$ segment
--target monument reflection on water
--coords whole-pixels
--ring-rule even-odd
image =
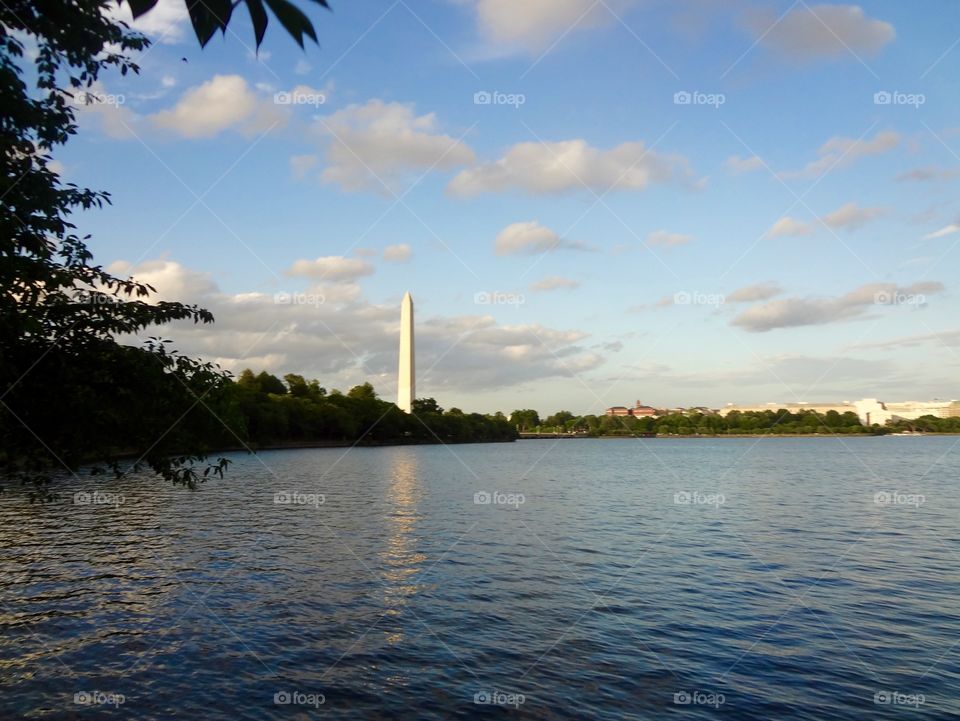
[[[417,550],[417,527],[422,519],[419,509],[419,505],[424,495],[424,488],[418,474],[421,470],[414,448],[401,448],[392,452],[391,477],[387,490],[388,513],[386,518],[388,534],[385,545],[380,554],[384,591],[384,603],[387,615],[397,617],[402,614],[404,606],[412,602],[414,597],[422,586],[416,578],[421,571],[421,566],[428,557]],[[388,636],[388,643],[394,644],[402,640],[403,634],[394,630]]]

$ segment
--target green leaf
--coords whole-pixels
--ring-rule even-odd
[[[307,35],[316,43],[318,38],[311,22],[301,10],[287,0],[266,0],[267,4],[287,31],[302,48],[304,47],[303,36]]]
[[[254,28],[256,43],[256,47],[259,49],[266,31],[268,23],[268,16],[263,6],[262,0],[245,0]]]
[[[134,19],[138,18],[153,8],[157,4],[158,0],[125,0],[130,7]],[[122,4],[122,1],[117,4]]]
[[[205,46],[217,31],[225,32],[233,11],[233,3],[229,0],[187,0],[187,7],[195,33],[201,46]]]

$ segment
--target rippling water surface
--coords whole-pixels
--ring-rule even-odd
[[[297,450],[235,455],[228,475],[192,492],[149,478],[117,482],[86,478],[59,481],[60,501],[32,506],[15,486],[0,498],[0,718],[243,719],[417,719],[511,717],[546,719],[654,719],[658,718],[811,719],[960,718],[960,447],[949,437],[836,439],[600,440],[529,441],[492,445]],[[276,503],[275,494],[291,491],[297,503]]]

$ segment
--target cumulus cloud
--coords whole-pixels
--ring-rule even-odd
[[[372,190],[381,192],[394,187],[411,174],[432,170],[448,170],[474,162],[475,156],[471,148],[461,141],[439,132],[436,116],[432,113],[416,116],[413,105],[372,99],[363,105],[351,105],[316,121],[314,129],[327,142],[326,165],[321,177],[324,182],[337,184],[347,191]]]
[[[692,175],[688,162],[683,156],[662,154],[649,149],[641,142],[627,142],[608,150],[592,147],[585,140],[576,139],[558,142],[523,142],[510,147],[501,159],[461,171],[449,184],[448,189],[454,195],[464,197],[490,192],[503,192],[517,188],[533,194],[551,194],[586,188],[601,194],[611,189],[641,191],[656,183],[664,183],[677,178],[689,179]]]
[[[926,296],[941,292],[944,288],[942,283],[930,281],[917,283],[907,286],[899,286],[894,283],[875,283],[863,285],[841,296],[833,297],[798,297],[775,300],[748,308],[733,319],[732,324],[753,332],[766,332],[773,329],[828,324],[863,316],[873,307],[894,305],[910,305],[916,307],[924,305]]]
[[[285,119],[284,113],[269,99],[259,96],[240,75],[215,75],[212,79],[187,90],[173,108],[149,116],[155,126],[192,139],[213,137],[228,129],[237,129],[246,134],[262,132],[274,125],[282,123]]]
[[[412,248],[407,244],[394,244],[386,247],[383,254],[384,261],[400,263],[408,261],[412,256]]]
[[[112,266],[117,272],[128,273],[155,286],[162,298],[196,303],[212,311],[217,321],[210,327],[180,321],[143,333],[172,339],[178,351],[212,360],[235,372],[251,367],[277,373],[295,372],[320,379],[324,386],[344,389],[369,379],[384,398],[391,399],[396,389],[396,369],[399,332],[399,301],[384,305],[370,303],[359,294],[339,294],[339,286],[316,284],[301,292],[289,287],[279,294],[254,292],[231,294],[221,291],[209,277],[169,260],[147,262],[133,268],[123,261]],[[604,359],[581,344],[589,337],[583,331],[551,328],[535,324],[500,325],[489,315],[447,317],[419,315],[417,329],[418,388],[426,395],[434,395],[446,406],[444,398],[470,392],[509,388],[531,381],[566,377],[593,369]]]
[[[677,233],[671,233],[661,229],[649,233],[646,239],[647,244],[657,246],[657,245],[671,247],[683,245],[694,239],[694,236]]]
[[[899,134],[893,131],[880,131],[871,139],[855,139],[837,136],[829,139],[818,150],[819,159],[809,162],[802,170],[781,173],[781,177],[818,177],[824,173],[836,167],[842,167],[851,165],[861,158],[879,155],[889,152],[899,146],[901,138]]]
[[[579,287],[580,283],[572,279],[558,276],[551,276],[531,284],[530,289],[536,292],[546,292],[563,289],[571,290]]]
[[[822,221],[831,228],[845,228],[853,230],[857,229],[874,219],[887,213],[886,208],[876,207],[863,208],[852,202],[848,202],[836,210],[822,217]]]
[[[798,236],[805,236],[813,233],[813,228],[807,223],[795,219],[789,216],[784,216],[776,221],[766,233],[764,237],[770,239],[779,237]]]
[[[745,286],[737,289],[725,297],[726,303],[732,303],[753,302],[767,300],[782,293],[783,289],[776,282],[766,282]]]
[[[559,249],[589,250],[588,246],[578,241],[571,241],[560,238],[557,233],[535,221],[519,222],[509,225],[499,232],[495,240],[495,251],[497,255],[538,254]]]
[[[748,24],[758,42],[791,60],[803,62],[820,59],[835,59],[848,54],[852,57],[869,56],[875,55],[895,38],[896,33],[892,24],[866,16],[862,8],[855,5],[842,5],[822,4],[811,6],[802,3],[778,21],[768,12],[758,13],[749,18]]]
[[[126,97],[121,94],[109,93],[101,83],[98,81],[85,91],[74,91],[73,104],[76,110],[79,122],[99,127],[100,131],[109,137],[117,139],[131,139],[136,137],[141,118],[126,105]]]
[[[477,0],[476,5],[477,20],[481,33],[490,41],[531,51],[542,51],[568,33],[612,21],[615,17],[608,8],[594,0],[509,0]],[[618,6],[626,4],[621,0],[611,3]]]
[[[373,274],[374,268],[371,264],[363,260],[341,256],[328,256],[317,258],[313,260],[301,259],[296,261],[285,273],[291,277],[304,277],[317,280],[342,281],[353,281],[360,277]]]
[[[732,155],[726,160],[724,164],[728,171],[735,175],[761,170],[765,168],[765,163],[760,157],[755,155],[746,158],[742,158],[737,155]]]
[[[153,8],[134,21],[129,3],[108,3],[106,13],[109,17],[125,22],[134,29],[146,35],[156,42],[167,44],[174,44],[183,40],[189,27],[189,20],[186,5],[182,0],[159,0]]]
[[[195,298],[210,294],[216,290],[216,285],[209,274],[189,269],[173,261],[166,259],[157,259],[143,262],[135,267],[127,261],[119,260],[107,266],[108,272],[121,277],[134,277],[137,281],[153,286],[156,290],[156,294],[150,300],[177,301],[187,298]]]

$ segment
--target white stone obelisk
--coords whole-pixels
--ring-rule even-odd
[[[397,406],[406,413],[412,412],[412,404],[415,397],[415,367],[414,344],[414,311],[412,297],[408,291],[403,298],[401,306],[401,319],[398,378],[398,395]]]

